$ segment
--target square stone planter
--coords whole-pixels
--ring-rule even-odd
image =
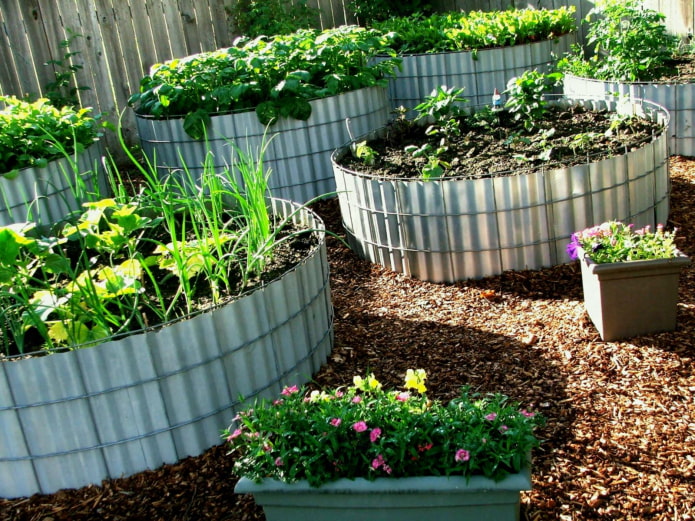
[[[351,521],[363,519],[373,521],[419,521],[426,520],[449,521],[519,521],[520,490],[531,490],[530,468],[526,467],[521,473],[507,476],[504,480],[497,482],[481,476],[467,478],[460,476],[434,476],[399,478],[379,478],[371,482],[361,477],[354,480],[342,479],[314,488],[305,481],[290,484],[269,479],[258,484],[242,477],[235,488],[235,493],[252,493],[257,504],[262,505],[267,521]]]
[[[674,330],[676,326],[676,316],[678,297],[678,281],[681,268],[690,264],[690,258],[680,253],[676,258],[597,264],[581,252],[580,259],[585,306],[590,317],[604,341],[609,341],[639,336],[646,334]]]

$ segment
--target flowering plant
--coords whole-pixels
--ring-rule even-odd
[[[609,263],[677,257],[678,252],[675,243],[676,228],[673,232],[664,231],[663,226],[658,224],[655,231],[651,231],[649,226],[635,230],[633,224],[626,224],[616,221],[609,221],[597,226],[573,233],[570,242],[567,247],[567,252],[572,259],[577,259],[579,255],[579,249],[583,250],[590,259],[596,263]]]
[[[337,479],[452,475],[470,476],[478,473],[498,481],[525,466],[531,449],[540,443],[532,431],[545,420],[540,414],[521,409],[502,394],[480,395],[463,388],[460,396],[447,404],[428,399],[425,393],[426,371],[409,369],[406,374],[405,390],[385,391],[373,374],[355,377],[353,386],[329,391],[308,391],[304,388],[286,387],[274,402],[265,401],[237,414],[235,425],[223,433],[236,457],[235,472],[257,482],[267,477],[289,482],[306,479],[313,487]]]

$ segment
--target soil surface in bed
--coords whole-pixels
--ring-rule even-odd
[[[505,176],[553,168],[567,167],[622,154],[641,147],[662,132],[662,125],[640,117],[620,117],[606,110],[588,110],[581,106],[564,107],[549,105],[546,115],[534,119],[533,128],[524,128],[523,120],[517,120],[513,114],[503,109],[498,111],[480,110],[474,116],[459,118],[459,131],[445,136],[442,132],[432,133],[429,126],[399,118],[389,124],[381,137],[366,143],[376,154],[372,163],[352,154],[345,155],[337,161],[348,170],[382,178],[419,179],[431,157],[438,157],[442,166],[443,178],[472,179]],[[405,149],[411,146],[415,148],[430,146],[430,153],[415,154]]]
[[[546,442],[534,452],[533,491],[522,494],[521,520],[530,521],[628,520],[693,521],[695,515],[695,264],[681,273],[677,331],[616,342],[603,342],[584,311],[579,267],[575,262],[544,270],[511,272],[481,280],[442,285],[414,280],[361,260],[334,238],[328,239],[332,294],[335,310],[335,347],[326,365],[315,377],[317,384],[329,386],[351,385],[353,375],[371,370],[387,387],[399,386],[408,367],[427,370],[429,396],[447,400],[465,384],[480,392],[502,392],[523,403],[541,409],[549,421],[539,434]],[[99,485],[13,500],[0,500],[0,521],[124,520],[181,521],[262,521],[265,517],[250,497],[233,494],[236,477],[232,474],[233,459],[221,445],[201,455],[127,478],[108,480]],[[670,161],[672,180],[671,217],[667,226],[679,228],[678,248],[695,257],[695,160],[674,156]],[[316,206],[330,230],[343,235],[337,202],[331,199]]]

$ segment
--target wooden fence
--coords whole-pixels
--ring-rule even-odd
[[[109,120],[116,123],[122,113],[123,132],[127,143],[136,143],[134,116],[127,108],[127,98],[138,89],[139,81],[152,65],[172,58],[215,49],[231,45],[236,35],[231,27],[225,7],[235,0],[0,0],[0,94],[23,96],[37,96],[44,93],[45,87],[61,69],[59,65],[46,63],[59,61],[83,66],[76,74],[78,85],[88,87],[79,94],[82,106],[92,107],[96,113],[106,113]],[[565,5],[577,5],[579,20],[594,5],[592,0],[433,0],[439,10],[493,10],[514,7],[540,7],[555,8]],[[321,26],[327,27],[356,22],[345,7],[349,0],[309,0],[309,5],[320,8]],[[677,29],[691,31],[694,0],[644,0],[667,9],[671,19],[677,19]],[[59,44],[69,38],[71,33],[77,34],[68,50],[77,53],[68,60],[62,59],[67,50]],[[108,135],[106,142],[108,148],[117,154],[119,149],[115,135]]]

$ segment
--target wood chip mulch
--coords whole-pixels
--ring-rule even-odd
[[[398,387],[407,368],[426,368],[430,396],[447,400],[465,383],[482,392],[499,391],[542,411],[549,420],[540,434],[546,441],[534,452],[533,491],[522,494],[521,520],[644,520],[695,521],[695,265],[681,272],[677,331],[617,342],[603,342],[584,311],[580,275],[577,263],[537,271],[511,272],[487,279],[450,284],[435,284],[413,280],[358,259],[336,239],[329,239],[336,345],[328,362],[315,378],[320,385],[349,385],[353,375],[372,370],[385,385]],[[106,481],[98,486],[0,502],[0,521],[117,520],[264,520],[263,514],[250,497],[240,497],[233,494],[232,460],[220,445],[200,456],[130,477]],[[674,157],[670,161],[672,178],[671,225],[680,229],[679,248],[694,258],[695,250],[695,159]],[[336,201],[324,201],[317,208],[331,230],[342,233]]]

